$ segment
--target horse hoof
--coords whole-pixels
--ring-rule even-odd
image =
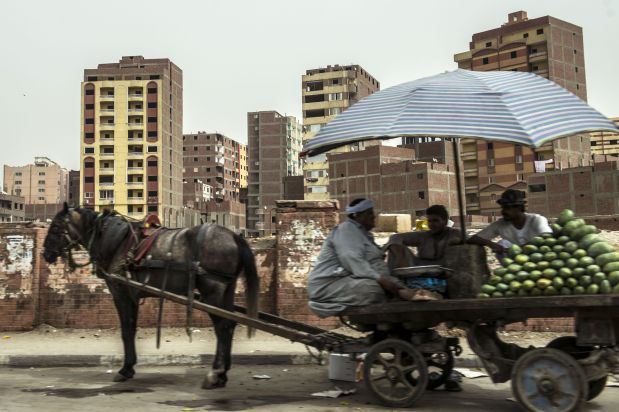
[[[133,377],[129,377],[122,375],[124,374],[118,373],[114,376],[113,381],[114,382],[124,382],[132,378]]]
[[[202,386],[201,384],[202,389],[208,389],[206,390],[221,388],[225,387],[227,382],[227,378],[225,376],[209,373],[203,381]]]

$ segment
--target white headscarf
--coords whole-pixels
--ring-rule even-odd
[[[348,205],[345,210],[345,213],[348,214],[360,213],[369,209],[373,208],[373,203],[372,201],[368,199],[364,199],[364,200],[353,206]]]

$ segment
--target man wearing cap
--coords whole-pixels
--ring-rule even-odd
[[[526,198],[525,192],[508,188],[497,202],[501,207],[502,219],[494,222],[468,240],[469,243],[487,246],[500,255],[513,244],[524,245],[534,237],[544,233],[553,233],[546,218],[540,215],[525,212]],[[497,237],[501,237],[503,241],[497,242],[491,241]]]
[[[407,300],[413,298],[413,291],[407,288],[397,279],[391,276],[381,248],[376,244],[370,231],[374,226],[375,218],[372,201],[368,199],[355,199],[346,208],[347,219],[333,229],[326,239],[315,264],[309,275],[308,282],[309,307],[313,312],[322,317],[339,315],[349,307],[380,303],[388,299],[386,292]]]

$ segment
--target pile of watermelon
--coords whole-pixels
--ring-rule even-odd
[[[614,247],[601,239],[595,226],[586,224],[583,219],[576,218],[571,210],[565,209],[559,216],[556,222],[551,225],[553,232],[533,238],[531,242],[521,247],[514,244],[508,251],[507,256],[501,260],[501,267],[495,269],[488,282],[481,287],[478,298],[495,298],[519,296],[545,296],[619,293],[619,254]]]

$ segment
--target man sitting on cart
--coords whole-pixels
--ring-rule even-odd
[[[433,205],[426,210],[426,214],[429,230],[422,230],[392,235],[385,247],[389,252],[388,264],[391,269],[403,267],[433,265],[444,266],[445,252],[449,244],[458,243],[461,232],[449,226],[449,214],[444,205]],[[447,280],[438,278],[418,276],[405,279],[404,284],[410,288],[418,290],[418,294],[429,296],[433,300],[442,299],[442,295],[446,292]],[[410,251],[409,246],[417,247],[417,256]]]
[[[476,244],[489,247],[499,256],[502,256],[509,247],[514,244],[521,246],[529,242],[534,237],[544,233],[553,233],[546,218],[538,214],[528,213],[525,212],[526,196],[525,192],[508,188],[497,202],[501,207],[502,218],[492,223],[487,227],[475,235],[468,239],[468,243]],[[491,240],[497,237],[502,237],[498,243]]]
[[[308,282],[309,307],[312,311],[322,317],[341,315],[347,308],[385,302],[389,298],[386,292],[403,299],[409,300],[414,297],[414,291],[404,286],[398,279],[391,276],[381,248],[375,244],[372,234],[368,231],[374,227],[375,219],[372,200],[366,199],[355,199],[345,208],[348,219],[335,227],[325,240],[315,265],[309,275]]]

